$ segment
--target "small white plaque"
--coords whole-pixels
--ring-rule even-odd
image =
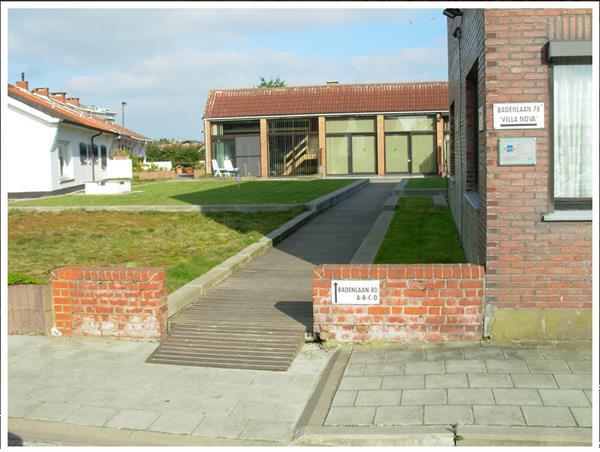
[[[380,284],[379,280],[332,280],[331,285],[331,295],[333,304],[375,305],[380,303],[380,299],[379,288]]]
[[[536,164],[536,137],[511,137],[509,138],[501,138],[498,143],[499,149],[499,166],[530,166]]]
[[[535,129],[544,128],[544,103],[504,103],[500,104],[493,104],[493,115],[494,129],[501,129],[505,130],[516,129]]]

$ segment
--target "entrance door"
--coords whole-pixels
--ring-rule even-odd
[[[327,137],[327,175],[335,175],[374,174],[376,170],[375,137],[371,135],[354,135],[336,136],[331,136]]]
[[[386,173],[400,173],[423,174],[436,173],[437,169],[436,154],[434,144],[434,134],[409,133],[402,133],[386,134],[385,139],[385,169]]]
[[[412,134],[411,139],[411,161],[412,167],[411,172],[415,174],[437,173],[436,155],[434,145],[434,135],[432,134],[420,135]]]
[[[385,138],[385,173],[406,173],[410,172],[409,143],[409,134],[403,134],[401,135],[387,135]]]

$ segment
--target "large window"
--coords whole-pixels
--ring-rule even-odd
[[[318,118],[304,118],[302,119],[276,119],[268,121],[268,142],[269,176],[287,176],[310,175],[318,173],[319,157],[318,130]]]
[[[57,144],[58,149],[59,171],[59,178],[62,180],[73,179],[73,169],[71,152],[70,147],[68,142],[64,141],[59,141]]]
[[[333,175],[356,174],[374,174],[376,170],[376,148],[375,119],[371,117],[360,117],[356,118],[337,118],[327,119],[326,124],[327,174]]]
[[[229,160],[235,168],[239,168],[240,176],[260,176],[261,172],[259,128],[259,121],[242,121],[238,122],[225,122],[211,125],[212,143],[212,158],[216,160],[219,167],[223,167],[224,161]]]
[[[554,82],[553,93],[553,121],[554,135],[553,139],[554,157],[554,199],[555,209],[591,209],[592,183],[592,96],[592,64],[561,64],[554,66],[553,71]]]
[[[404,173],[421,174],[428,174],[437,172],[437,162],[435,148],[435,116],[386,116],[384,121],[385,133],[385,174],[400,174]]]

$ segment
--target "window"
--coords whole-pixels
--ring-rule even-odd
[[[102,169],[105,169],[107,166],[107,149],[105,145],[101,145],[100,147],[100,151],[101,165]]]
[[[70,147],[68,142],[64,141],[59,141],[57,144],[58,149],[59,171],[59,179],[62,180],[73,179],[72,161]]]
[[[466,123],[465,131],[466,135],[466,192],[472,192],[479,193],[479,135],[478,112],[478,63],[476,61],[466,77],[466,101],[465,105]]]
[[[88,146],[84,143],[80,143],[79,146],[80,164],[82,165],[86,165],[88,161]]]
[[[326,162],[327,174],[376,174],[376,123],[374,117],[347,118],[328,118],[326,122]]]
[[[455,176],[456,167],[455,142],[456,133],[455,130],[455,126],[456,122],[455,117],[455,107],[454,102],[450,105],[449,116],[449,124],[448,122],[449,135],[447,155],[450,176]]]
[[[593,114],[592,105],[592,64],[558,64],[553,67],[553,137],[554,171],[553,178],[554,206],[556,210],[586,210],[592,208],[592,118]]]

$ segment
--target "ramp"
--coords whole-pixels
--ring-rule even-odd
[[[231,287],[237,281],[228,280],[207,297],[203,297],[170,319],[168,336],[149,358],[146,362],[179,365],[282,371],[287,370],[304,343],[306,334],[312,327],[312,302],[275,302],[267,297],[254,299]]]
[[[306,336],[313,333],[312,297],[312,272],[315,266],[324,263],[349,263],[381,211],[384,202],[396,184],[378,183],[369,186],[339,204],[328,209],[261,256],[169,319],[169,335],[146,361],[152,363],[244,369],[286,371],[302,347]]]

